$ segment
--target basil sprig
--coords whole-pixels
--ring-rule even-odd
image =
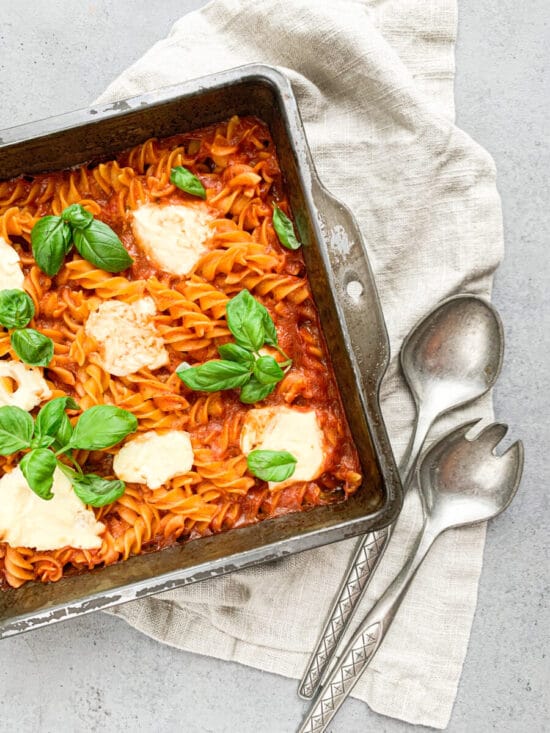
[[[94,216],[79,204],[73,204],[63,210],[61,215],[61,219],[76,229],[84,229],[94,221]]]
[[[113,480],[109,480],[94,474],[80,474],[62,463],[61,468],[63,472],[71,481],[74,490],[77,495],[84,503],[97,507],[105,506],[114,502],[124,494],[125,490],[125,485],[123,481],[117,479]]]
[[[265,399],[270,394],[274,391],[276,384],[261,384],[253,375],[248,383],[243,386],[240,393],[240,401],[246,404],[254,404]]]
[[[35,313],[34,303],[30,297],[25,291],[18,289],[6,289],[0,291],[0,324],[9,329],[15,329],[10,336],[11,346],[22,361],[33,366],[47,366],[53,357],[54,349],[53,341],[48,337],[34,329],[24,328],[31,320]]]
[[[246,404],[252,404],[264,399],[272,392],[291,366],[292,361],[279,346],[275,325],[267,309],[252,296],[248,290],[243,290],[226,304],[226,318],[228,327],[237,342],[220,345],[217,350],[222,358],[193,367],[184,362],[177,370],[178,377],[191,389],[209,392],[229,389],[240,388],[240,400]],[[260,355],[259,351],[266,344],[272,346],[286,359],[281,364],[271,355]]]
[[[89,450],[97,450],[111,447],[119,442],[129,434],[137,431],[138,421],[132,413],[112,405],[96,405],[84,411],[81,415],[75,427],[68,444],[70,448]]]
[[[284,373],[276,360],[272,356],[266,355],[258,358],[255,362],[253,368],[254,375],[259,383],[266,385],[276,384],[283,379]]]
[[[248,290],[243,290],[228,302],[226,308],[226,317],[228,327],[235,338],[237,345],[252,352],[257,351],[266,343],[266,338],[272,339],[272,328],[266,329],[266,314],[269,323],[274,324],[266,308],[253,297]]]
[[[25,291],[18,289],[6,289],[0,291],[0,322],[4,327],[9,329],[16,328],[22,328],[27,325],[34,316],[35,312],[34,304],[31,298]]]
[[[19,466],[31,489],[41,498],[50,501],[53,497],[51,490],[53,483],[53,475],[57,465],[57,461],[54,453],[46,448],[35,448],[25,455],[20,462]]]
[[[65,445],[69,442],[73,429],[66,412],[67,409],[74,410],[79,410],[80,408],[73,398],[66,396],[53,399],[42,407],[35,420],[34,432],[36,437],[40,439],[47,437],[51,437],[53,442],[57,442],[59,448]]]
[[[276,206],[274,206],[272,219],[274,228],[281,245],[290,250],[296,250],[301,246],[301,242],[296,237],[292,221],[285,215],[283,211]]]
[[[44,216],[34,226],[31,232],[31,242],[34,258],[41,270],[50,276],[57,275],[66,256],[74,245],[82,257],[92,264],[108,272],[114,273],[123,271],[132,264],[133,260],[114,231],[107,224],[94,218],[92,214],[79,204],[73,204],[62,211],[61,216]]]
[[[252,450],[247,457],[247,465],[250,472],[255,476],[265,481],[281,482],[293,475],[296,467],[297,460],[292,454],[287,451],[259,450]]]
[[[112,229],[102,221],[94,219],[83,228],[74,227],[73,236],[74,246],[84,259],[103,270],[112,273],[117,273],[126,269],[132,264],[133,260]]]
[[[22,458],[19,465],[31,489],[40,497],[47,500],[53,497],[51,490],[55,468],[59,467],[69,478],[76,494],[87,504],[98,507],[112,502],[124,493],[125,486],[122,481],[105,479],[95,474],[84,474],[73,455],[73,449],[96,450],[112,447],[137,429],[138,422],[134,415],[123,409],[110,405],[98,405],[83,411],[73,429],[65,410],[80,410],[77,403],[70,397],[64,396],[52,400],[43,407],[34,421],[30,414],[21,408],[10,406],[0,407],[0,455],[9,455],[21,450],[30,449]],[[64,454],[77,470],[72,469],[58,458]]]
[[[187,386],[194,390],[212,392],[241,387],[250,379],[251,371],[248,367],[237,362],[225,360],[212,360],[200,366],[193,367],[181,365],[178,375]]]
[[[16,330],[12,333],[10,338],[12,347],[22,361],[32,366],[48,366],[53,357],[54,351],[54,345],[51,339],[35,329],[26,328]]]
[[[72,234],[70,225],[59,216],[50,215],[40,218],[31,231],[31,242],[34,259],[42,271],[49,276],[55,275],[60,269],[64,259],[71,247]]]
[[[18,407],[4,406],[0,408],[0,455],[6,456],[23,449],[30,447],[34,427],[32,418],[29,413]]]
[[[170,182],[183,191],[206,200],[206,191],[200,180],[186,168],[182,166],[176,166],[171,169],[170,178]]]

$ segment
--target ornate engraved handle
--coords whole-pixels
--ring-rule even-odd
[[[298,733],[323,733],[347,697],[374,656],[384,638],[417,571],[439,532],[438,528],[432,529],[426,523],[417,536],[415,545],[411,548],[398,574],[365,618],[324,681]]]
[[[313,697],[331,657],[350,621],[368,584],[369,580],[383,555],[392,530],[392,526],[366,534],[360,541],[352,558],[346,575],[343,580],[317,644],[313,652],[299,687],[299,694],[305,698]]]
[[[331,673],[326,683],[321,689],[298,733],[322,733],[326,728],[351,691],[366,667],[378,649],[383,635],[381,622],[378,621],[357,633],[349,644],[335,668]]]

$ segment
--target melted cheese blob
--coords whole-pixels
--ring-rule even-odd
[[[0,360],[0,406],[14,406],[29,411],[50,397],[52,393],[42,375],[41,368],[30,367],[20,362],[9,360]],[[6,384],[7,380],[13,380],[17,387],[12,391]]]
[[[213,235],[209,224],[214,218],[205,204],[198,203],[186,205],[165,205],[147,204],[134,211],[132,225],[135,238],[149,259],[164,271],[181,276],[188,274],[206,250],[205,243]]]
[[[60,549],[67,546],[80,549],[98,549],[102,543],[100,535],[104,530],[104,525],[96,520],[93,511],[89,510],[75,494],[69,480],[59,469],[55,470],[52,489],[53,499],[44,501],[31,490],[19,467],[0,478],[0,541],[6,542],[13,547],[28,547],[40,551]]]
[[[16,250],[0,236],[0,290],[9,289],[23,289],[24,275],[20,265],[20,258]]]
[[[115,300],[106,301],[90,314],[85,327],[87,333],[97,341],[99,346],[100,363],[106,371],[116,376],[126,376],[135,372],[144,367],[154,370],[168,363],[169,358],[162,339],[155,329],[152,319],[156,312],[154,301],[149,296],[130,304]]]
[[[242,452],[246,455],[256,449],[262,450],[287,451],[297,459],[295,470],[290,478],[282,482],[269,482],[270,488],[280,488],[299,481],[312,481],[321,474],[324,462],[323,434],[314,410],[303,411],[282,406],[252,409],[248,412],[241,431],[240,442]]]
[[[155,431],[146,432],[127,442],[116,455],[113,462],[113,470],[119,479],[134,483],[145,483],[149,488],[154,489],[158,488],[172,478],[187,473],[193,465],[194,455],[189,434],[184,431],[174,430],[160,435]]]

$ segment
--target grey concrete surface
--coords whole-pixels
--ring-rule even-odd
[[[512,510],[490,525],[478,606],[471,641],[449,730],[453,733],[541,733],[550,730],[548,645],[550,628],[548,534],[550,345],[548,172],[550,165],[548,129],[550,89],[548,62],[550,8],[547,0],[459,0],[460,16],[456,87],[458,123],[495,156],[505,213],[506,257],[496,279],[495,302],[504,318],[507,340],[505,367],[495,394],[497,416],[513,425],[512,436],[522,436],[526,445],[526,477]],[[8,640],[0,644],[0,732],[47,733],[132,730],[201,733],[290,733],[304,710],[292,680],[163,647],[109,616],[98,614]],[[165,33],[182,13],[202,5],[201,0],[118,0],[49,0],[0,0],[0,128],[85,106],[119,73]],[[333,733],[356,733],[371,729],[386,733],[412,731],[412,726],[378,716],[356,701],[349,701],[332,728]]]

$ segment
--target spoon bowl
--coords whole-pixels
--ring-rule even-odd
[[[502,325],[493,307],[485,301],[473,295],[459,295],[446,300],[438,308],[419,323],[404,343],[401,353],[401,362],[406,378],[417,403],[437,399],[441,408],[448,409],[446,404],[452,400],[452,406],[456,407],[475,398],[492,387],[500,371],[503,353],[503,332]]]
[[[416,427],[401,465],[401,473],[405,486],[412,474],[416,461],[429,429],[436,417],[478,398],[492,388],[500,372],[504,348],[504,339],[502,323],[496,311],[491,304],[474,295],[464,294],[447,299],[420,321],[405,340],[401,352],[401,362],[403,373],[412,393],[417,409]]]

